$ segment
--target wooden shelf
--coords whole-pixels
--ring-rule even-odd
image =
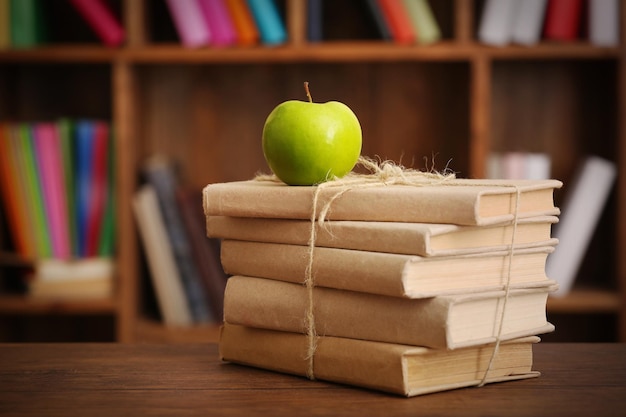
[[[620,312],[623,307],[619,296],[615,291],[592,289],[574,289],[568,294],[562,297],[549,297],[547,309],[549,313],[572,314],[615,314]]]

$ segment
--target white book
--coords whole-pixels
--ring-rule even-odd
[[[479,28],[478,37],[480,41],[486,44],[497,46],[502,46],[510,43],[512,36],[512,30],[516,14],[520,1],[512,0],[487,0],[484,6]]]
[[[571,289],[599,219],[603,210],[616,177],[617,171],[616,165],[612,162],[592,155],[584,161],[570,187],[566,199],[563,203],[559,222],[555,227],[553,236],[560,241],[556,249],[548,258],[546,265],[546,273],[548,277],[556,281],[559,285],[559,290],[552,295],[557,296],[566,295]]]
[[[589,27],[589,39],[591,43],[597,46],[612,47],[619,45],[619,0],[589,0],[589,19],[588,23]]]
[[[535,152],[530,152],[525,154],[524,173],[523,177],[526,179],[539,180],[551,178],[551,158],[547,153]]]
[[[528,45],[533,45],[539,42],[545,14],[547,0],[522,0],[518,6],[513,27],[512,41],[519,44]]]
[[[133,208],[139,231],[144,247],[153,284],[160,310],[166,325],[179,326],[190,326],[193,322],[191,313],[165,226],[163,217],[160,211],[156,192],[151,185],[144,185],[135,195],[133,199]]]

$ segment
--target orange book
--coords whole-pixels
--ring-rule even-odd
[[[250,10],[245,0],[226,0],[225,2],[234,24],[237,34],[237,42],[241,45],[253,45],[258,43],[259,37],[258,29]]]
[[[26,215],[26,209],[23,197],[20,192],[21,187],[18,170],[14,156],[13,146],[10,142],[10,136],[11,134],[9,125],[2,124],[0,127],[0,190],[2,193],[2,199],[17,252],[24,257],[32,257],[35,255],[34,244],[29,234],[29,224]]]
[[[410,20],[409,15],[405,9],[402,0],[378,0],[380,7],[390,29],[391,30],[392,38],[395,42],[405,44],[414,43],[416,39],[415,33]]]

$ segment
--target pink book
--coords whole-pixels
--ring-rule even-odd
[[[70,257],[71,253],[65,184],[64,177],[60,143],[55,124],[51,123],[37,123],[34,127],[34,139],[35,151],[43,194],[46,217],[48,221],[53,256],[57,258],[66,259]]]
[[[225,46],[234,44],[237,40],[235,27],[226,5],[223,0],[199,0],[200,6],[202,10],[205,21],[211,32],[211,43],[216,46]]]
[[[71,3],[86,21],[106,46],[118,46],[124,41],[125,35],[124,29],[119,21],[103,0],[70,0]]]
[[[203,16],[201,7],[198,0],[166,0],[171,15],[177,32],[183,45],[191,48],[204,46],[210,42],[211,38],[211,34]]]

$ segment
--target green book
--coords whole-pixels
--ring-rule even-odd
[[[421,44],[430,44],[439,41],[441,37],[440,29],[429,4],[427,0],[403,0],[404,5],[409,17],[411,23],[416,34],[417,42]]]
[[[10,0],[9,8],[10,18],[10,26],[11,46],[15,48],[27,48],[37,46],[43,43],[45,31],[43,15],[40,0]]]
[[[104,213],[102,229],[99,245],[98,254],[104,257],[109,257],[113,256],[114,249],[115,233],[115,177],[114,173],[115,159],[114,135],[113,127],[109,128],[110,136],[108,143],[107,156],[107,188],[106,205]]]

